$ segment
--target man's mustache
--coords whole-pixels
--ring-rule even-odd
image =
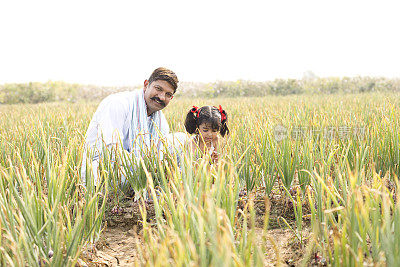
[[[165,107],[166,106],[165,102],[160,99],[159,98],[155,96],[156,97],[152,97],[151,100],[157,100],[161,105]]]

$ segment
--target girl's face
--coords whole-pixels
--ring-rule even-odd
[[[203,123],[198,127],[199,131],[199,134],[202,136],[199,138],[201,141],[201,138],[205,140],[203,141],[208,145],[210,145],[212,141],[213,141],[217,140],[218,136],[218,130],[212,128],[210,123]]]

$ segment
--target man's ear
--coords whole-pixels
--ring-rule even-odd
[[[144,82],[144,90],[145,92],[149,84],[149,81],[146,79]]]

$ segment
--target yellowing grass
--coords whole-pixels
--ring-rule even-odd
[[[147,185],[155,200],[157,228],[144,224],[143,238],[145,242],[138,246],[138,263],[153,265],[262,265],[264,255],[261,247],[255,246],[254,229],[247,227],[254,218],[253,204],[249,201],[245,211],[236,210],[239,190],[264,190],[267,197],[274,189],[294,204],[296,223],[289,225],[301,241],[308,245],[310,254],[318,251],[332,265],[359,265],[366,261],[372,264],[397,263],[400,247],[398,184],[400,153],[400,96],[395,94],[385,95],[376,93],[359,95],[294,96],[278,97],[215,99],[174,99],[164,111],[172,131],[184,131],[183,123],[187,112],[193,105],[221,105],[228,113],[228,124],[232,134],[221,142],[223,148],[219,166],[211,170],[206,160],[194,169],[190,158],[185,159],[179,170],[175,157],[160,162],[155,158],[144,158],[134,171]],[[100,186],[82,187],[80,177],[84,135],[97,103],[51,104],[0,106],[0,225],[1,229],[0,260],[3,265],[75,265],[85,244],[96,241],[101,232],[109,184],[114,184],[118,177],[115,166],[108,161],[103,161]],[[310,215],[313,238],[305,243],[301,235],[303,215]],[[279,142],[275,140],[274,130],[279,125],[287,130],[287,138]],[[302,206],[307,201],[312,214],[303,214]],[[239,213],[243,221],[240,227],[235,222]],[[306,133],[299,137],[297,129],[303,129]],[[356,133],[355,129],[365,129],[363,134]],[[333,130],[334,135],[331,139],[329,129]]]

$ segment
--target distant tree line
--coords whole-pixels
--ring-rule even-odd
[[[178,96],[192,97],[236,97],[251,96],[258,97],[270,95],[315,94],[355,93],[374,92],[400,92],[400,79],[395,79],[368,77],[348,77],[338,78],[334,77],[324,78],[312,77],[300,79],[278,79],[271,81],[259,82],[243,80],[233,81],[221,81],[209,83],[200,83],[184,82],[180,84],[177,93]],[[45,83],[31,82],[32,83],[15,84],[17,83],[0,85],[0,104],[31,103],[62,101],[88,101],[99,100],[112,93],[140,88],[140,86],[110,87],[105,86],[83,85],[49,81]]]
[[[183,85],[181,94],[186,96],[195,97],[213,97],[222,96],[226,97],[253,96],[282,95],[305,94],[324,94],[347,93],[382,92],[400,92],[400,79],[375,78],[369,77],[344,77],[342,78],[331,77],[327,78],[317,78],[289,79],[278,79],[271,81],[259,82],[243,80],[233,81],[222,81],[211,83],[188,83]]]
[[[58,81],[54,82],[50,81],[45,83],[34,82],[26,83],[15,83],[0,85],[0,103],[5,104],[28,103],[54,102],[59,101],[66,101],[73,102],[81,100],[85,101],[89,101],[101,99],[110,94],[116,92],[136,89],[133,87],[113,87],[89,85],[72,84]]]

